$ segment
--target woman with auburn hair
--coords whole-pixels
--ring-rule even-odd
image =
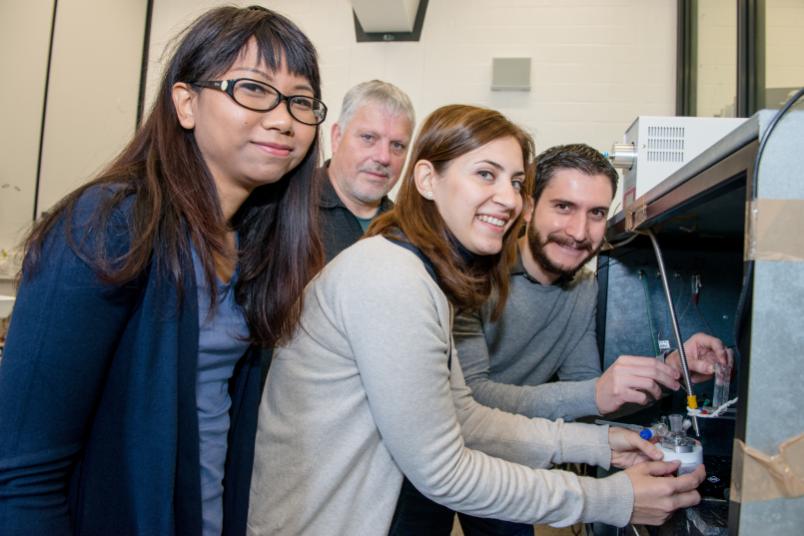
[[[323,260],[314,217],[318,196],[312,185],[318,158],[318,127],[325,119],[316,53],[310,41],[292,22],[268,9],[223,7],[204,13],[183,33],[168,64],[153,109],[130,143],[99,177],[67,196],[34,228],[27,241],[18,295],[0,373],[0,534],[187,535],[244,533],[261,378],[259,349],[288,337],[299,317],[301,291]]]
[[[569,461],[621,467],[662,456],[657,449],[628,430],[525,418],[476,404],[464,382],[450,333],[455,309],[478,307],[492,295],[497,296],[497,311],[503,306],[524,200],[531,189],[533,149],[531,137],[494,110],[456,105],[436,109],[421,126],[395,207],[372,224],[367,237],[338,255],[307,287],[303,312],[296,333],[286,345],[276,350],[260,409],[248,523],[250,535],[319,534],[420,534],[408,524],[409,514],[396,508],[404,477],[426,496],[454,510],[517,521],[568,524],[581,520],[623,525],[631,518],[634,493],[626,471],[604,479],[584,478],[567,472],[532,469]]]

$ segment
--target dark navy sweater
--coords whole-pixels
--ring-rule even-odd
[[[175,284],[159,274],[154,262],[148,271],[132,283],[113,287],[100,281],[91,267],[77,256],[66,239],[62,223],[49,233],[38,270],[26,276],[19,288],[0,372],[0,534],[5,536],[29,534],[132,535],[201,534],[198,434],[195,389],[198,349],[198,304],[191,259],[182,259],[184,286],[181,301]],[[251,349],[239,362],[230,386],[232,402],[224,497],[224,534],[244,534],[260,388],[260,366],[258,353]],[[128,249],[127,215],[132,206],[131,197],[114,211],[106,248],[115,256]],[[75,236],[82,235],[89,217],[109,191],[95,187],[81,198],[73,216]]]

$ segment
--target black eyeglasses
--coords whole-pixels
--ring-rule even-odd
[[[290,115],[296,120],[304,124],[314,126],[323,123],[326,118],[327,106],[320,100],[312,97],[301,95],[284,95],[273,86],[256,80],[245,78],[215,81],[199,81],[191,82],[192,85],[200,87],[220,90],[228,95],[239,105],[250,110],[261,112],[266,112],[274,109],[284,100]]]

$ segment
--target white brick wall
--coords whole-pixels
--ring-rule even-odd
[[[2,250],[10,251],[21,241],[33,218],[37,165],[41,130],[42,104],[45,94],[45,83],[52,5],[44,2],[0,2],[0,72],[6,73],[6,83],[0,85],[0,121],[4,127],[0,131],[0,294],[8,293],[11,284],[4,288],[2,279],[12,277],[16,272],[16,267],[4,262]],[[25,50],[24,54],[13,51]]]
[[[804,29],[804,0],[766,0],[766,87],[800,87],[804,85]]]
[[[38,214],[48,209],[66,194],[85,182],[118,153],[135,130],[146,10],[146,0],[61,0],[54,12],[54,1],[18,2],[0,0],[0,71],[5,74],[0,99],[0,249],[10,249],[18,244],[33,221],[35,197],[37,193],[37,166],[42,158],[38,187]],[[48,58],[51,47],[51,26],[54,30],[49,65]]]
[[[531,131],[540,150],[559,143],[584,141],[603,151],[610,148],[637,115],[673,115],[675,110],[676,0],[430,0],[420,42],[356,43],[349,0],[279,0],[257,2],[287,15],[309,35],[320,53],[324,99],[331,113],[323,131],[326,139],[331,123],[337,119],[343,93],[354,84],[375,77],[397,84],[411,96],[419,120],[440,105],[458,102],[495,107]],[[160,67],[158,63],[167,39],[202,11],[221,2],[190,0],[155,0],[148,93],[153,93]],[[532,88],[530,92],[494,92],[490,91],[492,57],[532,57]],[[252,0],[239,2],[241,6],[256,3]]]

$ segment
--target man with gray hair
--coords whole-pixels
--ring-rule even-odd
[[[348,91],[344,97],[340,117],[331,130],[332,157],[318,172],[322,190],[319,206],[319,215],[327,263],[344,249],[358,240],[374,217],[392,207],[392,202],[386,197],[397,181],[404,165],[415,122],[413,107],[407,95],[397,87],[387,82],[373,80],[358,84]]]

